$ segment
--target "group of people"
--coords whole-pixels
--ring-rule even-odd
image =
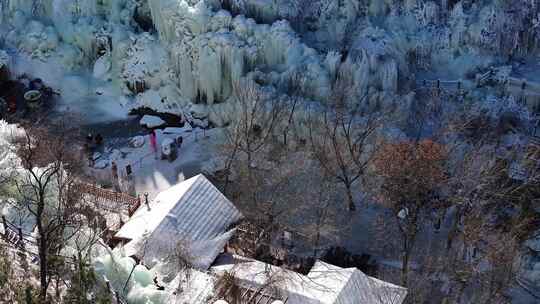
[[[95,152],[101,150],[104,145],[104,139],[102,135],[98,133],[99,134],[93,135],[92,133],[88,133],[85,139],[85,142],[82,150],[82,154],[81,159],[87,158],[89,167],[95,167]],[[114,189],[120,192],[120,177],[118,164],[113,160],[111,163],[111,175]],[[154,154],[156,159],[159,159],[160,147],[159,147],[157,135],[155,130],[151,130],[149,133],[149,141],[151,149]],[[175,141],[176,146],[175,149],[180,149],[183,139],[180,135]],[[131,166],[128,165],[126,168],[126,177],[129,179],[131,175]]]
[[[159,160],[159,148],[157,140],[157,136],[155,130],[152,129],[150,132],[149,136],[150,140],[150,145],[153,153],[154,153],[156,161],[158,158]],[[176,149],[180,149],[182,145],[183,141],[183,137],[181,136],[179,136],[176,141],[175,143],[176,145]]]

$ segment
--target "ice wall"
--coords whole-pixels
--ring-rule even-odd
[[[149,0],[153,18],[163,43],[167,44],[171,55],[171,59],[178,81],[178,87],[185,98],[210,104],[224,101],[230,96],[233,83],[237,82],[250,71],[259,70],[266,72],[275,72],[279,74],[278,82],[283,81],[295,71],[315,72],[319,74],[309,74],[313,95],[320,98],[326,96],[329,85],[328,74],[322,65],[322,60],[317,52],[303,44],[286,21],[278,21],[270,25],[258,24],[253,20],[240,15],[233,18],[229,11],[221,10],[216,11],[206,2],[200,1],[193,5],[183,0]]]
[[[180,111],[191,103],[216,104],[230,99],[233,84],[245,77],[255,80],[261,85],[281,93],[292,75],[300,74],[306,78],[306,98],[325,101],[338,69],[349,69],[358,95],[369,91],[390,96],[401,92],[407,93],[414,78],[411,73],[450,71],[449,77],[458,78],[486,63],[526,54],[538,54],[540,50],[540,8],[537,1],[518,0],[511,3],[499,1],[361,0],[38,0],[2,0],[0,4],[1,28],[0,44],[16,48],[33,58],[46,62],[58,62],[71,71],[90,69],[97,80],[110,82],[135,101],[134,105],[150,105],[161,110]],[[148,20],[153,26],[139,24],[140,20]],[[151,32],[142,34],[143,27]]]
[[[132,258],[125,256],[123,252],[118,248],[99,257],[94,264],[95,271],[99,274],[99,278],[103,281],[108,281],[113,289],[120,295],[130,303],[139,304],[146,304],[150,303],[154,304],[167,303],[166,300],[169,296],[167,292],[159,290],[154,284],[153,280],[157,274],[153,271],[141,265],[136,265],[136,263]]]

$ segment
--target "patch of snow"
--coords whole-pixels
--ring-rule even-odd
[[[185,126],[181,128],[173,127],[168,127],[163,130],[163,133],[166,134],[178,134],[180,135],[192,131],[192,127],[188,124],[185,124]]]
[[[98,79],[101,79],[106,80],[106,77],[111,68],[111,59],[109,55],[107,54],[108,55],[104,55],[97,59],[94,65],[93,72],[93,76]]]
[[[167,123],[159,117],[150,115],[144,115],[140,121],[140,124],[149,128],[154,128],[162,126]]]

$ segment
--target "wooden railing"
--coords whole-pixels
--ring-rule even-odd
[[[1,218],[1,224],[4,230],[2,236],[6,242],[14,246],[14,247],[23,248],[27,247],[27,245],[36,245],[35,239],[30,235],[23,232],[22,228],[17,226],[9,221],[3,216]]]
[[[84,194],[90,195],[94,197],[100,205],[101,208],[108,209],[112,211],[118,211],[118,208],[127,208],[128,214],[131,217],[136,210],[140,207],[141,203],[140,196],[136,197],[125,193],[118,192],[113,190],[101,188],[94,185],[81,183],[77,185],[77,190]],[[112,203],[115,205],[108,205]]]
[[[7,244],[12,248],[22,253],[27,255],[32,258],[33,263],[38,263],[39,259],[38,242],[35,237],[23,231],[21,227],[16,225],[12,223],[3,216],[0,217],[1,222],[0,225],[3,227],[4,233],[0,233],[0,239],[4,239]],[[54,255],[48,255],[52,257],[62,258],[64,263],[71,265],[76,265],[75,257],[62,255]]]

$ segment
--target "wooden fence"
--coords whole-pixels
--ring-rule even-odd
[[[118,192],[113,190],[101,188],[94,185],[81,183],[77,185],[77,190],[84,194],[88,194],[95,198],[100,207],[107,210],[114,211],[118,211],[118,208],[127,208],[128,214],[131,217],[134,213],[141,205],[141,201],[140,196],[135,197],[125,193]]]

